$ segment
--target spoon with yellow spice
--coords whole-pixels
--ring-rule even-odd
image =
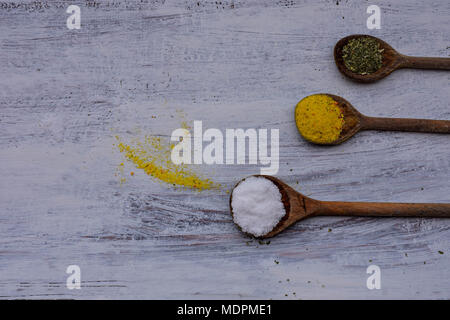
[[[341,97],[330,94],[315,94],[306,97],[297,104],[295,110],[295,118],[297,127],[301,135],[308,141],[312,143],[324,145],[337,145],[347,140],[361,130],[405,131],[410,132],[439,133],[450,133],[450,120],[405,119],[401,118],[383,118],[366,116],[357,111],[348,101]]]

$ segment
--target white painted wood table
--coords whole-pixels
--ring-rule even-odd
[[[0,2],[0,182],[0,298],[151,298],[214,299],[417,298],[450,299],[450,221],[435,219],[314,218],[300,223],[271,240],[270,244],[260,244],[241,234],[232,222],[228,208],[228,191],[240,178],[259,172],[259,165],[205,165],[194,168],[224,186],[223,190],[199,192],[173,189],[155,181],[126,161],[114,146],[114,135],[129,137],[139,133],[167,136],[184,121],[202,120],[204,128],[278,128],[280,132],[280,169],[277,176],[308,196],[323,200],[422,202],[450,202],[450,136],[412,133],[362,132],[340,147],[313,147],[300,138],[293,119],[293,109],[297,101],[310,93],[327,92],[345,97],[363,113],[375,116],[450,119],[449,72],[402,70],[371,86],[354,83],[339,75],[331,54],[335,41],[348,34],[367,33],[380,37],[404,54],[449,57],[449,1],[376,1],[382,12],[382,29],[367,30],[367,1],[187,1],[14,1]],[[81,269],[82,290],[71,290],[66,288],[66,267],[77,264]],[[73,3],[81,7],[81,30],[68,30],[66,8]],[[381,268],[381,290],[368,290],[366,268],[373,263]],[[119,164],[125,161],[125,184],[116,176]]]

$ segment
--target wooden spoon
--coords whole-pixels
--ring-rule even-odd
[[[442,203],[391,203],[369,202],[348,202],[320,201],[305,196],[295,190],[277,178],[271,176],[259,175],[255,175],[255,177],[263,177],[272,181],[279,189],[286,212],[286,214],[274,228],[274,229],[260,238],[268,238],[276,235],[293,224],[308,217],[319,216],[353,216],[376,217],[434,217],[439,218],[450,217],[450,204]],[[232,199],[232,192],[230,198],[230,211],[233,216]],[[242,181],[242,179],[235,187]]]
[[[345,37],[337,42],[334,49],[334,56],[335,62],[340,72],[346,76],[354,80],[367,83],[376,81],[385,77],[394,71],[403,68],[426,69],[431,69],[450,70],[450,58],[422,57],[414,57],[401,54],[394,49],[388,44],[382,40],[372,36],[357,34]],[[363,75],[350,71],[345,65],[342,56],[342,50],[349,40],[360,37],[369,37],[378,41],[381,49],[384,49],[383,56],[382,67],[374,73]]]
[[[329,145],[336,145],[341,143],[350,138],[358,132],[363,130],[403,131],[412,132],[437,133],[450,133],[450,120],[439,120],[417,119],[391,118],[370,117],[362,114],[353,107],[350,102],[339,96],[329,94],[325,94],[337,102],[340,109],[344,116],[344,124],[341,132],[338,138],[334,141],[326,144]],[[318,144],[325,144],[314,141],[311,140],[302,135],[307,141]],[[303,133],[299,130],[301,134]]]

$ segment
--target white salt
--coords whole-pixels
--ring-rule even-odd
[[[242,231],[251,234],[256,237],[262,236],[273,230],[273,229],[286,213],[284,205],[282,201],[282,196],[277,186],[271,181],[263,177],[256,177],[252,176],[247,178],[237,185],[232,192],[232,209],[234,222],[241,227]]]

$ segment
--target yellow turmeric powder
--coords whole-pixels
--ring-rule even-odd
[[[323,94],[316,94],[303,98],[297,105],[295,111],[295,119],[297,127],[301,135],[308,141],[318,144],[328,144],[332,143],[338,139],[344,126],[344,117],[342,112],[336,101],[327,95]]]
[[[203,190],[220,187],[209,179],[201,178],[196,174],[188,169],[186,165],[175,165],[171,160],[171,150],[174,145],[162,143],[160,137],[146,136],[143,142],[136,139],[129,144],[122,142],[120,138],[116,136],[117,142],[117,146],[120,152],[138,168],[144,170],[148,175],[174,186],[180,186],[193,189]],[[135,175],[134,172],[130,174]]]

